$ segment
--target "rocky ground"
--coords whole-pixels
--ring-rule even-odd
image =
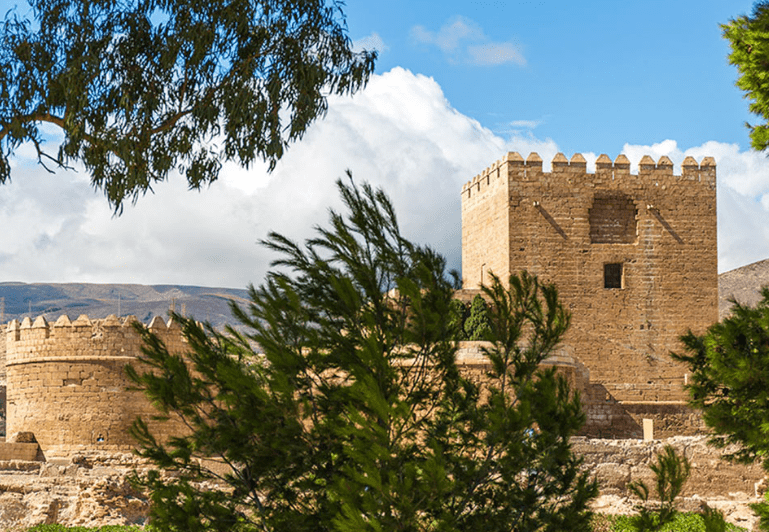
[[[5,530],[21,529],[43,523],[58,523],[70,526],[95,526],[125,524],[144,524],[148,510],[148,501],[131,487],[127,479],[129,472],[143,466],[134,455],[93,455],[77,454],[68,459],[61,459],[49,462],[24,462],[18,461],[0,462],[0,529]]]
[[[148,500],[130,487],[127,477],[135,469],[142,470],[146,465],[133,454],[77,453],[70,456],[48,458],[48,462],[31,462],[13,461],[0,462],[0,530],[20,530],[41,523],[58,523],[69,526],[90,526],[144,524],[148,511]],[[627,496],[627,483],[641,479],[651,486],[652,475],[647,465],[666,444],[670,444],[690,460],[693,472],[679,505],[681,510],[698,511],[704,502],[723,511],[730,522],[751,530],[757,523],[748,505],[759,500],[765,488],[761,466],[732,466],[720,459],[720,452],[706,445],[706,437],[675,437],[664,441],[573,439],[574,449],[585,457],[585,468],[594,472],[601,485],[601,495],[592,506],[600,513],[619,514],[633,513],[636,502]]]

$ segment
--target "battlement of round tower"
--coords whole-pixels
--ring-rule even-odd
[[[162,438],[180,432],[179,422],[158,423],[152,419],[157,413],[142,392],[132,389],[125,372],[126,364],[136,364],[141,353],[142,340],[134,325],[139,322],[132,316],[119,319],[113,315],[103,319],[93,320],[83,314],[73,322],[65,314],[53,323],[49,323],[42,317],[11,321],[6,328],[7,433],[33,432],[42,449],[64,451],[83,448],[97,448],[107,450],[127,450],[136,446],[128,429],[138,415],[149,422],[155,434]],[[187,349],[179,323],[157,317],[146,327],[162,339],[171,353],[185,353]]]
[[[87,315],[81,315],[72,322],[67,315],[62,315],[53,323],[48,323],[42,315],[32,321],[28,316],[20,322],[16,320],[9,322],[6,329],[6,367],[50,359],[66,359],[70,360],[111,358],[122,357],[127,360],[136,358],[140,354],[141,338],[134,328],[138,321],[134,316],[119,318],[112,314],[106,318],[91,320]],[[167,344],[171,350],[183,349],[184,343],[179,323],[172,320],[167,322],[157,315],[147,327]]]

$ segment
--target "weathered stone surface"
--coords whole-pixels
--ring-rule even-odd
[[[540,157],[531,154],[522,165],[518,157],[506,156],[462,187],[462,264],[463,288],[472,290],[490,279],[490,271],[503,278],[524,269],[556,284],[562,301],[572,313],[572,324],[564,341],[573,356],[589,368],[591,382],[600,384],[608,402],[683,405],[686,368],[670,359],[669,352],[680,350],[679,336],[689,330],[701,332],[718,319],[715,162],[707,157],[700,166],[688,158],[681,176],[673,175],[671,162],[663,156],[657,164],[648,156],[641,160],[638,175],[630,175],[628,158],[620,155],[613,164],[604,156],[596,164],[596,173],[587,173],[583,164],[568,164],[561,153],[553,161],[553,172],[543,172]],[[600,424],[603,413],[596,411],[594,420]],[[611,426],[608,422],[602,430],[608,435]]]
[[[141,465],[134,456],[128,454],[92,455],[86,459],[81,455],[76,455],[64,465],[34,462],[0,462],[0,530],[24,529],[40,523],[59,523],[68,526],[98,526],[114,524],[140,524],[146,521],[149,506],[146,498],[135,492],[127,480],[128,473],[134,468]],[[110,467],[94,467],[94,464],[108,463]]]
[[[573,450],[585,458],[584,467],[590,471],[594,471],[600,486],[600,496],[592,505],[596,511],[612,514],[631,514],[639,501],[631,497],[627,487],[630,482],[642,480],[653,490],[653,475],[649,466],[666,444],[672,445],[677,452],[687,457],[692,465],[691,475],[678,502],[679,509],[686,511],[699,511],[703,502],[724,512],[729,522],[750,529],[756,525],[757,519],[750,509],[749,504],[759,502],[765,490],[764,480],[765,474],[760,464],[744,465],[728,463],[721,458],[728,450],[720,450],[707,446],[707,436],[677,437],[649,442],[638,440],[606,440],[582,438],[573,438]]]
[[[128,481],[129,474],[134,470],[143,471],[148,465],[133,454],[126,453],[84,452],[52,457],[49,463],[31,462],[0,462],[0,530],[24,530],[37,524],[48,523],[57,523],[67,526],[83,526],[92,527],[110,525],[144,524],[148,518],[149,502],[144,495],[135,491]],[[205,485],[211,489],[217,489],[217,485]]]
[[[43,320],[37,320],[28,327],[8,327],[4,347],[7,384],[7,430],[9,434],[27,433],[39,443],[43,452],[86,449],[108,451],[123,451],[132,449],[135,443],[127,430],[138,415],[151,423],[153,432],[162,438],[181,430],[179,423],[157,423],[151,419],[156,412],[142,392],[128,389],[131,385],[124,370],[127,364],[137,364],[141,346],[141,338],[131,325],[132,317],[126,318],[122,324],[113,316],[105,320],[93,320],[83,314],[74,322],[60,319],[52,326]],[[188,350],[178,327],[170,329],[157,317],[153,322],[153,331],[160,336],[171,352],[182,353]],[[11,448],[0,448],[0,460],[22,457],[9,455]]]

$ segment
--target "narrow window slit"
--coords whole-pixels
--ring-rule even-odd
[[[604,265],[604,288],[609,289],[619,289],[623,288],[623,263],[609,263]]]

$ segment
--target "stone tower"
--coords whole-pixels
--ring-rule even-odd
[[[80,450],[132,450],[137,442],[129,433],[129,428],[138,415],[148,423],[153,434],[161,440],[184,433],[182,422],[172,417],[166,423],[153,419],[159,413],[141,391],[129,389],[133,383],[127,377],[124,366],[132,364],[142,371],[138,358],[141,353],[142,339],[133,326],[135,318],[118,319],[114,315],[102,320],[91,320],[84,314],[72,323],[65,314],[50,325],[41,315],[33,322],[27,317],[20,323],[16,320],[11,321],[6,329],[7,413],[7,433],[32,432],[44,452],[70,452]],[[184,353],[188,351],[178,323],[155,317],[148,329],[162,339],[171,353]]]
[[[671,360],[669,352],[682,350],[678,338],[689,329],[701,333],[718,319],[718,291],[716,225],[716,171],[714,158],[706,157],[699,164],[690,156],[683,161],[681,175],[674,175],[672,162],[664,155],[656,163],[647,155],[641,159],[637,176],[630,173],[630,161],[622,154],[613,162],[604,154],[597,159],[595,173],[587,173],[585,158],[578,153],[569,160],[559,152],[552,161],[552,172],[542,172],[542,159],[534,152],[525,160],[517,153],[509,153],[462,187],[462,264],[464,289],[472,289],[489,280],[489,271],[504,279],[523,269],[557,285],[561,300],[572,313],[572,325],[565,340],[565,348],[589,368],[591,381],[602,383],[609,398],[624,402],[676,402],[684,400],[685,368]]]

